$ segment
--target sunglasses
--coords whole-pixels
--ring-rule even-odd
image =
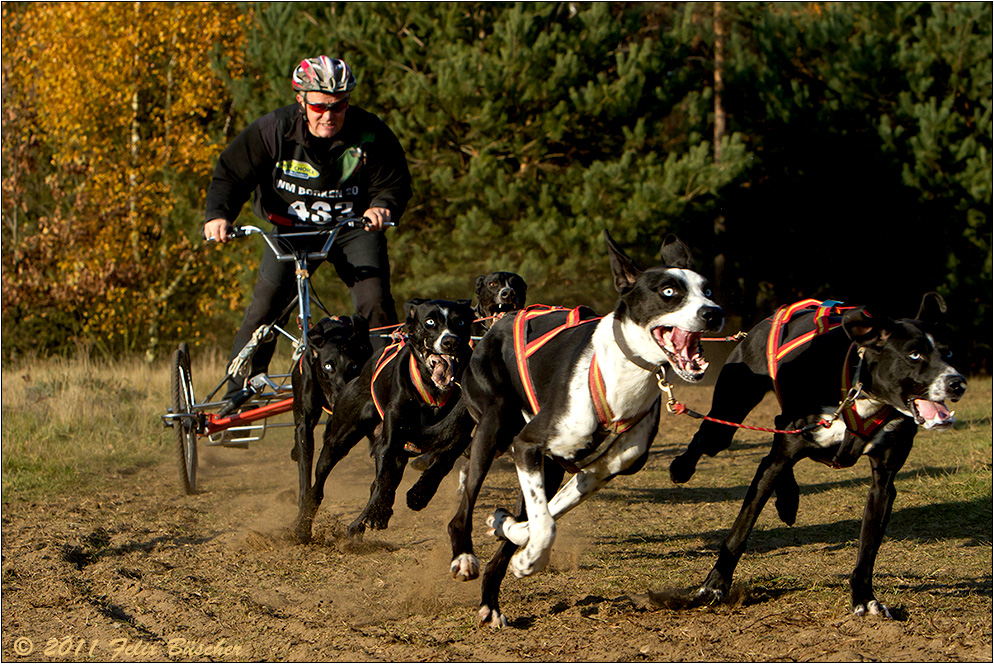
[[[345,110],[349,104],[349,100],[345,99],[331,104],[305,102],[308,108],[312,111],[319,114],[323,114],[329,111],[336,114]]]

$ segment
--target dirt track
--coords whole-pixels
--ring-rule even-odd
[[[201,454],[201,495],[180,497],[173,465],[118,473],[110,490],[75,496],[70,486],[62,499],[39,503],[7,502],[3,519],[3,660],[263,660],[634,661],[655,660],[992,661],[991,547],[935,523],[935,537],[921,538],[898,510],[878,564],[878,594],[896,610],[896,621],[849,617],[846,578],[854,560],[865,466],[841,478],[817,467],[798,475],[802,485],[813,483],[824,508],[816,510],[810,491],[803,496],[799,524],[788,530],[764,512],[767,533],[757,532],[739,570],[738,602],[680,611],[651,604],[646,591],[689,587],[702,580],[745,491],[742,480],[724,481],[733,468],[753,468],[763,449],[747,439],[738,452],[710,461],[688,487],[673,487],[665,473],[676,443],[660,442],[644,472],[617,482],[562,521],[551,568],[533,578],[505,580],[502,600],[511,625],[498,633],[474,625],[480,583],[459,583],[449,578],[445,525],[456,507],[455,478],[450,475],[434,502],[420,514],[399,506],[388,531],[368,533],[364,544],[349,547],[335,536],[363,506],[371,477],[371,460],[358,449],[330,475],[329,495],[315,525],[316,542],[305,547],[288,541],[285,530],[295,512],[295,466],[289,461],[290,433],[283,429],[250,450],[209,450]],[[477,551],[485,560],[494,549],[481,524],[488,509],[511,504],[512,469],[499,460],[481,497],[476,533]],[[928,556],[960,551],[964,564],[937,569]],[[668,441],[686,440],[692,425],[668,420]],[[840,540],[832,534],[835,525],[850,529],[852,535]],[[412,485],[410,469],[401,490]]]

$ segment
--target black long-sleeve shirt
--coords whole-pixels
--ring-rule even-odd
[[[278,109],[258,119],[241,132],[221,154],[206,196],[206,221],[222,217],[233,222],[249,197],[253,195],[253,212],[262,219],[282,223],[289,219],[296,224],[327,224],[359,216],[369,207],[382,207],[390,210],[396,224],[411,197],[411,179],[403,149],[393,132],[376,116],[358,107],[349,106],[341,131],[326,139],[313,136],[308,130],[302,109],[296,103]]]

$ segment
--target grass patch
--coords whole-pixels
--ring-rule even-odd
[[[150,366],[136,359],[110,363],[89,360],[57,358],[5,369],[2,387],[2,486],[4,497],[31,498],[63,492],[68,488],[79,491],[131,473],[140,468],[159,463],[170,450],[171,438],[164,435],[160,417],[167,404],[169,376],[167,363]]]
[[[157,465],[175,454],[174,430],[164,427],[161,418],[171,404],[171,356],[150,365],[137,356],[114,361],[56,358],[28,361],[4,368],[2,387],[2,489],[5,501],[11,498],[31,499],[100,487],[143,468]],[[196,400],[203,401],[225,373],[226,359],[218,349],[193,349],[192,368]],[[272,361],[273,369],[290,366],[289,351],[280,348]]]

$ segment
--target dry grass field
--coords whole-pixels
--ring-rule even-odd
[[[696,430],[693,419],[665,414],[648,465],[634,477],[621,477],[561,521],[551,568],[533,578],[505,580],[502,604],[511,624],[499,632],[475,626],[479,582],[459,583],[449,578],[446,524],[456,507],[456,479],[451,475],[425,511],[413,513],[400,502],[388,530],[368,533],[362,545],[350,545],[338,536],[365,503],[373,463],[360,447],[332,472],[311,545],[295,545],[286,535],[296,508],[296,469],[289,457],[291,429],[276,429],[248,450],[209,448],[201,451],[200,494],[182,496],[173,458],[174,435],[158,421],[169,402],[166,366],[55,361],[3,370],[2,658],[6,661],[188,660],[397,661],[992,661],[992,442],[990,378],[972,379],[954,431],[921,434],[899,479],[897,503],[876,567],[877,596],[894,610],[895,620],[849,616],[847,577],[853,565],[869,474],[865,462],[843,471],[808,462],[796,470],[802,493],[797,524],[785,527],[771,508],[763,512],[738,571],[732,602],[682,610],[658,599],[677,596],[704,580],[768,442],[768,433],[740,433],[726,454],[704,459],[691,483],[679,487],[668,481],[668,462]],[[482,559],[495,550],[482,522],[488,511],[514,502],[514,470],[504,459],[497,461],[480,498],[475,539]],[[707,411],[711,388],[682,386],[677,396],[695,410]],[[193,369],[203,390],[220,369],[216,358],[195,355]],[[762,426],[773,422],[773,404],[766,402],[749,420]],[[412,485],[415,472],[409,469],[401,491]]]

